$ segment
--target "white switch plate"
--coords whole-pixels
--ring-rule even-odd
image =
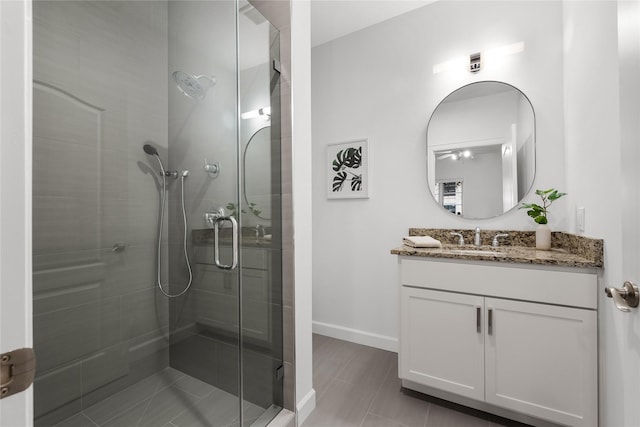
[[[583,207],[577,207],[576,213],[577,219],[577,223],[578,229],[581,233],[585,231],[585,208]]]

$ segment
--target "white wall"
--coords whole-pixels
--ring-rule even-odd
[[[462,209],[463,215],[469,218],[487,218],[501,214],[503,210],[503,189],[502,160],[500,146],[489,152],[474,154],[474,159],[470,160],[465,159],[454,161],[448,158],[436,161],[436,182],[445,181],[449,182],[459,180],[463,181],[462,190],[462,198],[463,204]]]
[[[291,2],[291,60],[292,132],[292,193],[294,233],[295,283],[295,394],[297,425],[301,425],[315,407],[315,392],[313,388],[312,371],[311,288],[312,247],[311,242],[312,209],[311,190],[311,136],[310,69],[311,65],[310,50],[310,0],[297,0]]]
[[[397,345],[397,269],[395,256],[388,254],[410,227],[533,229],[534,225],[523,212],[516,210],[492,220],[466,220],[449,214],[436,205],[428,190],[426,182],[426,130],[430,115],[441,100],[458,87],[479,80],[497,80],[512,84],[528,96],[536,112],[537,128],[537,160],[544,173],[538,174],[534,188],[565,188],[562,107],[562,8],[559,2],[473,2],[446,1],[433,4],[312,49],[313,167],[313,316],[316,331],[392,349]],[[324,184],[325,146],[330,143],[363,138],[370,138],[370,198],[358,200],[326,200]],[[431,73],[434,65],[476,52],[524,41],[525,51],[504,58],[500,64],[487,60],[481,72],[473,75],[464,69],[436,74]],[[566,226],[563,215],[551,217],[551,226],[560,230]]]

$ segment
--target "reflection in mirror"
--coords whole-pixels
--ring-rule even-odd
[[[244,148],[243,157],[243,169],[244,173],[243,186],[243,195],[250,211],[260,218],[266,220],[270,220],[272,190],[271,192],[271,126],[265,126],[254,133],[248,141]]]
[[[490,81],[471,83],[454,91],[439,104],[432,115],[427,129],[427,167],[429,188],[438,204],[451,213],[473,219],[491,218],[502,214],[517,206],[531,188],[535,174],[535,121],[533,108],[527,97],[515,87],[505,83]]]

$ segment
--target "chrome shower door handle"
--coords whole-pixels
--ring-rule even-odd
[[[236,269],[238,264],[238,224],[236,220],[233,216],[219,216],[214,221],[214,262],[217,267],[221,269],[230,270]],[[232,262],[230,265],[222,264],[220,261],[219,234],[219,224],[225,221],[230,221],[232,225]]]

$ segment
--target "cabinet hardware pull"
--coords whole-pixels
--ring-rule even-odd
[[[493,321],[493,309],[489,309],[488,312],[488,335],[492,335]]]
[[[481,333],[481,307],[476,307],[476,322],[477,332],[480,333]]]

